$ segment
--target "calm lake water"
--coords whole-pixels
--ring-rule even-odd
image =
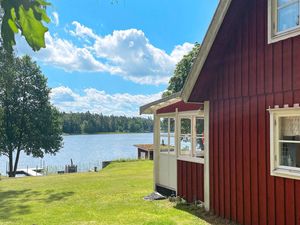
[[[102,161],[112,160],[128,158],[133,159],[137,159],[137,149],[132,145],[137,144],[149,144],[153,142],[153,133],[143,133],[141,134],[110,134],[88,135],[76,135],[64,136],[64,147],[54,156],[47,155],[42,159],[33,158],[24,154],[20,158],[19,168],[27,168],[43,167],[48,168],[51,173],[58,170],[64,170],[65,164],[70,164],[70,160],[72,159],[74,164],[78,165],[79,171],[87,171],[95,166],[100,167],[101,169]],[[2,156],[0,159],[0,172],[4,175],[6,170],[7,158]]]

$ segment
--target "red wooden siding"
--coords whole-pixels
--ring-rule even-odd
[[[267,109],[276,105],[282,106],[286,104],[292,105],[300,102],[300,36],[272,44],[267,44],[267,1],[257,0],[248,0],[247,8],[242,17],[235,19],[240,22],[229,32],[219,32],[218,37],[222,34],[223,38],[216,38],[224,42],[213,44],[217,46],[223,45],[226,50],[218,56],[216,48],[212,48],[214,52],[210,53],[203,70],[192,92],[190,101],[209,100],[211,108],[210,117],[210,185],[211,211],[220,216],[237,222],[241,224],[280,225],[300,224],[300,181],[270,176],[270,148],[269,115]],[[202,95],[199,88],[209,86],[207,96]],[[233,0],[233,4],[238,4],[239,0]]]
[[[193,202],[197,200],[204,201],[204,168],[203,164],[189,162],[178,160],[177,167],[178,181],[177,194],[185,199],[189,202]]]
[[[186,111],[198,110],[202,108],[202,104],[190,103],[185,103],[182,101],[175,103],[162,108],[158,110],[157,109],[157,114],[159,114],[175,112],[177,107],[179,112]]]

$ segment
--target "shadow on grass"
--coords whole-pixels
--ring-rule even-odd
[[[37,203],[37,202],[41,203],[41,208],[46,204],[53,203],[51,202],[61,201],[75,194],[72,192],[58,192],[54,190],[39,191],[28,189],[24,189],[22,190],[18,190],[0,191],[0,220],[5,220],[20,217],[20,216],[32,213],[31,206],[32,202]]]
[[[214,225],[221,225],[225,224],[236,225],[236,223],[230,221],[217,216],[212,214],[211,212],[207,212],[202,208],[201,208],[194,206],[196,205],[179,203],[175,205],[174,208],[187,212],[205,221],[209,224]]]

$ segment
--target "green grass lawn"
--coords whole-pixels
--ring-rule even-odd
[[[60,175],[56,175],[44,177],[30,177],[10,179],[5,179],[0,182],[0,225],[13,224],[39,225],[56,224],[66,225],[101,224],[160,224],[164,225],[173,224],[207,224],[206,222],[183,209],[179,209],[172,203],[167,200],[150,202],[143,200],[143,197],[151,193],[153,187],[153,183],[152,161],[137,161],[131,162],[113,163],[103,170],[96,173],[84,173]]]

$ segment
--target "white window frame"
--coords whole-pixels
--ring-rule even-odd
[[[280,32],[277,31],[278,27],[278,8],[277,6],[278,0],[268,0],[268,43],[270,44],[276,42],[293,37],[300,35],[300,15],[299,18],[299,24],[296,26]],[[299,5],[299,15],[300,13],[300,3]],[[294,0],[296,1],[298,0]]]
[[[178,113],[178,127],[177,125],[178,141],[177,149],[178,155],[178,159],[183,161],[187,161],[204,164],[204,158],[200,158],[193,155],[196,153],[196,141],[197,137],[196,130],[196,118],[203,118],[204,122],[205,120],[204,115],[204,111],[200,110],[198,111],[192,111],[182,112]],[[181,152],[180,138],[181,136],[181,119],[191,119],[191,142],[192,148],[189,155],[182,155]],[[203,156],[206,154],[204,153],[203,152],[204,155]]]
[[[271,174],[272,176],[276,176],[300,180],[300,168],[285,166],[280,165],[280,149],[279,144],[283,142],[279,140],[279,119],[282,117],[299,116],[300,118],[300,108],[276,108],[274,109],[270,109],[268,110],[270,114],[270,168]],[[290,143],[300,143],[300,141],[287,141]]]

